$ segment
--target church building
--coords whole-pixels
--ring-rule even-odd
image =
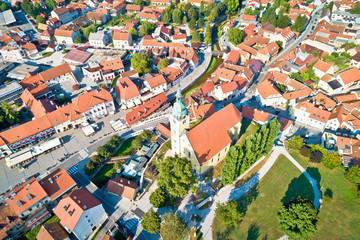
[[[190,160],[194,169],[198,174],[202,174],[209,170],[218,163],[225,158],[226,155],[232,144],[236,142],[240,137],[241,121],[242,120],[241,113],[233,104],[230,104],[221,109],[210,116],[191,129],[190,128],[190,115],[182,99],[182,95],[179,89],[176,94],[176,101],[174,104],[170,117],[172,153],[173,153]]]

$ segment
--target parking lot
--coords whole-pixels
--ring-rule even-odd
[[[120,50],[116,50],[98,49],[89,49],[86,51],[91,52],[92,52],[92,56],[89,58],[87,62],[94,61],[102,62],[115,59],[117,58],[121,58],[126,52],[127,51]]]

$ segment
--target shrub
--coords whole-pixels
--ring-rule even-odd
[[[289,141],[289,146],[291,149],[300,150],[303,146],[303,138],[300,136],[296,136],[292,137]]]
[[[300,149],[300,154],[303,156],[308,158],[309,157],[310,157],[311,152],[310,148],[309,148],[305,146]]]
[[[324,166],[330,169],[333,169],[341,165],[340,157],[338,153],[334,152],[332,152],[327,154],[323,157],[322,162]]]
[[[353,166],[349,168],[348,168],[345,174],[346,179],[355,185],[359,187],[360,185],[360,167],[358,166]]]
[[[236,224],[242,220],[244,216],[243,215],[240,210],[237,202],[235,201],[229,201],[226,203],[217,203],[217,206],[215,212],[216,215],[223,225],[227,227],[232,227],[236,226]]]
[[[100,166],[103,160],[100,156],[96,155],[94,155],[91,157],[91,161],[96,168],[97,166],[98,168],[99,164]]]
[[[310,161],[314,163],[320,163],[322,161],[323,157],[323,155],[320,150],[316,150],[316,151],[311,152]]]

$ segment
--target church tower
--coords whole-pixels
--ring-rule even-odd
[[[181,146],[180,137],[184,132],[187,128],[188,130],[190,126],[190,119],[189,112],[185,106],[184,102],[182,100],[182,94],[180,89],[179,89],[176,94],[176,102],[174,103],[172,111],[169,120],[170,120],[171,132],[171,140],[172,152],[175,154],[181,155],[182,154],[182,150]]]

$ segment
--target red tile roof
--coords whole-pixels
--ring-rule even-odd
[[[124,118],[128,125],[132,125],[133,124],[139,120],[146,117],[152,113],[159,108],[160,108],[161,105],[167,101],[167,97],[165,93],[164,92],[144,103],[132,111],[126,114],[123,118]]]
[[[32,178],[11,191],[10,193],[3,195],[6,196],[8,200],[6,200],[6,201],[16,214],[19,215],[20,214],[38,202],[47,196],[46,192],[44,191],[40,185],[33,176]]]
[[[267,112],[265,112],[261,110],[244,105],[242,109],[242,117],[250,119],[260,124],[264,124],[268,121],[269,121],[272,116]]]
[[[188,132],[186,134],[195,153],[198,160],[201,165],[210,159],[221,150],[225,147],[232,142],[228,132],[233,126],[241,121],[241,112],[231,103],[217,112],[216,112],[199,124],[193,128]]]
[[[84,211],[88,210],[101,204],[94,196],[85,189],[81,188],[73,191],[70,195],[62,199],[57,206],[53,212],[59,217],[61,225],[65,227],[65,226],[71,231],[73,231],[81,217]]]
[[[152,78],[147,80],[147,81],[152,89],[153,88],[154,88],[161,85],[166,84],[166,81],[163,75],[161,74],[158,75]]]
[[[132,80],[127,77],[123,77],[118,79],[118,82],[115,88],[115,90],[117,94],[120,98],[121,99],[127,100],[140,95],[139,91],[137,87],[132,81]]]
[[[265,99],[270,96],[275,95],[279,95],[281,94],[277,88],[268,80],[263,80],[262,83],[261,81],[257,87],[257,89],[262,98]]]
[[[156,130],[158,131],[167,137],[167,138],[171,138],[171,135],[170,126],[164,124],[164,123],[160,123],[156,126]]]
[[[37,240],[59,240],[68,239],[69,237],[68,233],[62,228],[58,222],[52,222],[54,223],[49,223],[41,226],[41,227],[36,237]]]
[[[107,191],[126,198],[132,200],[134,199],[135,195],[136,192],[139,187],[140,186],[136,183],[130,180],[117,176],[114,178],[109,180],[106,189]]]
[[[345,85],[349,84],[360,80],[360,70],[357,68],[353,68],[349,70],[347,70],[339,74],[340,79],[341,78]]]
[[[192,106],[190,109],[189,107],[190,119],[195,120],[199,119],[200,118],[204,119],[205,118],[211,116],[214,112],[215,114],[215,108],[213,103],[208,103],[210,104],[205,104],[196,106]]]
[[[1,225],[0,234],[0,239],[10,239],[8,238],[7,237],[7,232],[18,224],[22,222],[22,221],[12,209],[8,204],[2,204],[0,207],[0,227]]]
[[[50,198],[52,200],[56,199],[57,198],[66,192],[70,189],[76,186],[76,183],[72,178],[64,169],[60,168],[59,168],[39,181],[42,187]]]

